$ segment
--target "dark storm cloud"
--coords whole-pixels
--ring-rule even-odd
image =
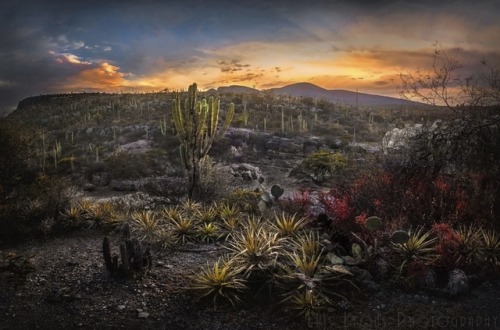
[[[162,60],[174,62],[191,56],[204,57],[198,48],[220,46],[236,40],[254,39],[256,33],[266,35],[270,38],[295,38],[297,33],[287,35],[275,34],[278,30],[294,28],[293,23],[284,21],[274,14],[272,2],[192,1],[59,1],[33,0],[20,1],[7,0],[0,3],[0,69],[0,105],[17,103],[20,98],[36,93],[45,93],[58,90],[63,79],[86,68],[81,66],[64,66],[57,62],[53,52],[60,54],[66,53],[90,61],[104,61],[117,65],[125,72],[133,72],[137,75],[146,74],[156,70],[155,64]]]

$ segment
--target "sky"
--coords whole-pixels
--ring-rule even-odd
[[[400,73],[430,68],[436,45],[461,61],[464,74],[476,71],[482,59],[500,66],[500,0],[457,1],[335,0],[280,0],[276,1],[222,0],[210,1],[188,0],[179,1],[127,0],[116,1],[30,0],[0,0],[0,108],[13,107],[23,98],[40,94],[88,91],[119,92],[182,89],[195,81],[202,90],[221,86],[238,85],[266,89],[299,82],[309,82],[328,89],[345,89],[397,97],[397,85]]]

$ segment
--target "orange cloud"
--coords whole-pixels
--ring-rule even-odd
[[[108,90],[114,90],[126,87],[131,87],[131,83],[126,78],[126,74],[119,71],[119,67],[110,64],[106,62],[101,62],[97,66],[83,70],[70,78],[65,84],[66,89],[85,89]]]

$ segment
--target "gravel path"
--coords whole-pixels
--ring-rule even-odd
[[[364,290],[352,297],[352,305],[349,311],[330,311],[308,323],[294,317],[295,313],[265,302],[246,304],[237,309],[225,306],[214,309],[211,304],[197,302],[195,296],[186,288],[189,283],[189,275],[195,272],[208,261],[213,261],[222,253],[219,247],[207,245],[186,246],[182,251],[154,251],[154,269],[148,277],[140,281],[119,281],[111,279],[104,268],[101,250],[103,234],[93,230],[86,232],[77,232],[61,237],[32,242],[15,248],[0,251],[4,255],[13,252],[28,259],[35,270],[25,276],[0,269],[0,329],[240,329],[331,329],[335,328],[346,329],[500,329],[500,286],[499,282],[483,284],[469,295],[455,301],[421,294],[408,294],[396,290],[382,291],[375,293]]]

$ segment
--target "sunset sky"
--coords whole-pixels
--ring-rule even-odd
[[[310,82],[328,89],[347,89],[396,97],[397,93],[394,83],[400,72],[429,67],[435,43],[439,42],[442,48],[459,57],[464,66],[464,73],[473,72],[483,58],[493,64],[500,65],[500,1],[429,1],[425,0],[403,1],[378,0],[320,1],[258,1],[238,0],[218,1],[139,1],[1,0],[0,5],[0,107],[15,106],[20,99],[32,95],[71,91],[147,91],[185,88],[194,81],[203,89],[235,84],[265,89],[297,82]]]

